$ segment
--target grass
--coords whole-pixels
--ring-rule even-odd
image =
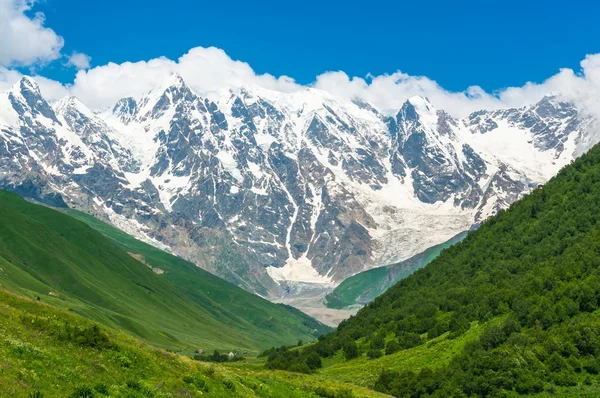
[[[401,279],[405,278],[417,270],[424,267],[438,256],[445,249],[466,238],[467,232],[462,232],[446,242],[432,247],[404,261],[383,267],[373,269],[359,273],[345,280],[330,293],[326,298],[328,307],[333,308],[340,309],[359,304],[363,305],[373,300],[383,293]]]
[[[109,226],[91,218],[86,219],[111,239],[82,222],[60,212],[27,202],[14,194],[0,192],[0,287],[68,310],[112,328],[121,329],[157,346],[188,351],[196,348],[229,350],[240,349],[255,351],[274,345],[295,343],[299,340],[309,341],[327,328],[305,315],[267,301],[216,277],[181,259],[147,245]],[[166,271],[158,276],[147,265]]]
[[[164,397],[169,396],[202,397],[319,397],[318,393],[346,394],[355,397],[381,397],[385,396],[366,389],[309,375],[300,375],[266,370],[250,365],[239,364],[224,366],[198,362],[163,349],[155,348],[120,331],[108,329],[82,317],[43,303],[0,290],[0,396],[23,397],[39,396],[44,397]],[[97,334],[106,338],[104,344],[89,345],[96,340],[64,335],[66,325],[86,332],[97,327]]]
[[[332,380],[346,382],[365,387],[372,387],[379,376],[382,370],[410,370],[417,371],[425,367],[437,368],[447,364],[457,354],[461,352],[467,342],[477,339],[483,328],[475,323],[466,333],[455,339],[447,339],[447,333],[422,345],[409,349],[400,351],[391,355],[385,355],[380,358],[371,360],[364,355],[349,361],[344,360],[342,351],[338,352],[335,357],[323,360],[324,368],[320,371],[321,375]]]

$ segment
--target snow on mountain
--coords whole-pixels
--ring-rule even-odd
[[[404,259],[446,240],[506,207],[599,141],[598,121],[582,115],[575,107],[555,94],[525,108],[477,112],[461,120],[433,107],[426,98],[412,97],[394,114],[381,112],[361,101],[347,102],[312,87],[287,94],[254,87],[220,92],[208,98],[195,93],[177,74],[141,98],[123,98],[112,109],[94,113],[74,97],[66,98],[50,106],[40,94],[34,80],[26,78],[0,97],[0,186],[55,205],[66,204],[103,218],[153,244],[165,248],[253,292],[272,297],[285,293],[290,283],[331,285],[365,269]]]

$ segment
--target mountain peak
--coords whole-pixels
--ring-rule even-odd
[[[535,111],[540,117],[547,118],[552,117],[567,118],[577,116],[577,111],[573,104],[565,100],[557,93],[551,93],[546,95],[538,102],[534,106]]]
[[[404,102],[397,115],[397,119],[401,120],[416,122],[424,118],[437,119],[436,115],[436,111],[426,97],[417,95],[410,97]]]
[[[17,113],[23,113],[27,111],[31,112],[33,115],[40,114],[49,119],[60,124],[56,117],[52,108],[42,96],[39,86],[35,80],[28,76],[23,76],[20,81],[13,85],[9,92],[9,97],[12,103],[13,108],[18,109]]]
[[[188,86],[187,85],[182,77],[182,76],[177,73],[172,73],[169,77],[163,84],[163,88],[167,89],[170,88],[185,88]]]
[[[75,106],[75,107],[84,106],[76,97],[72,96],[65,96],[59,100],[55,103],[55,107],[56,109],[68,107]]]
[[[420,113],[425,112],[429,112],[434,111],[433,107],[428,98],[419,95],[415,95],[408,98],[405,103],[409,103],[410,104]]]
[[[123,123],[127,124],[135,115],[137,113],[138,105],[135,99],[131,97],[127,97],[119,100],[115,105],[112,110],[113,115],[117,116]]]
[[[137,107],[138,115],[143,118],[151,118],[155,119],[159,118],[171,107],[187,101],[192,102],[196,97],[179,74],[174,73],[160,86],[150,92],[139,102]]]
[[[31,93],[41,97],[41,94],[39,86],[33,78],[29,76],[23,76],[18,82],[13,85],[12,90],[14,92],[24,93],[25,92],[31,92]]]
[[[95,117],[94,113],[84,104],[75,96],[66,96],[61,99],[52,105],[56,113],[64,115],[65,113],[72,112],[76,112],[91,118]]]

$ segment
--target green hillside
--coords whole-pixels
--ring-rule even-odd
[[[113,229],[113,237],[119,233],[120,247],[100,233],[81,222],[55,210],[32,204],[11,193],[0,192],[0,287],[64,308],[108,326],[125,330],[155,345],[180,349],[211,348],[257,350],[277,343],[288,344],[300,340],[309,341],[326,328],[310,318],[264,300],[214,276],[176,257],[155,249]],[[159,268],[165,272],[160,275],[155,272]],[[101,228],[103,224],[97,222],[97,227]]]
[[[133,338],[127,334],[106,328],[79,316],[35,300],[26,299],[0,289],[0,397],[50,398],[59,397],[77,398],[124,397],[278,397],[282,398],[319,397],[383,397],[383,395],[358,387],[310,375],[291,375],[285,372],[269,371],[245,364],[227,365],[215,365],[196,361],[149,345]]]
[[[585,396],[594,397],[600,393],[600,218],[600,145],[563,170],[546,184],[485,223],[461,242],[449,248],[427,266],[402,280],[339,326],[336,332],[319,338],[318,342],[301,350],[281,349],[267,351],[267,367],[300,371],[315,371],[336,380],[347,380],[398,396],[434,396],[441,397],[535,395]]]
[[[329,308],[340,309],[355,305],[365,305],[373,300],[392,286],[397,282],[430,263],[434,259],[445,249],[462,240],[466,237],[467,232],[463,232],[443,243],[430,247],[427,250],[399,263],[373,269],[359,273],[345,280],[333,290],[334,291],[326,296],[326,303]]]

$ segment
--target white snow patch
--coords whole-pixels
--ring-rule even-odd
[[[244,181],[243,180],[243,176],[238,168],[237,162],[233,156],[230,152],[224,150],[220,150],[216,156],[220,161],[226,171],[233,177],[240,182]]]
[[[319,274],[317,270],[312,267],[311,260],[304,255],[298,259],[289,258],[284,266],[280,268],[274,267],[268,267],[267,272],[272,279],[278,282],[281,281],[292,281],[322,284],[328,284],[333,283],[332,279],[328,277]]]

